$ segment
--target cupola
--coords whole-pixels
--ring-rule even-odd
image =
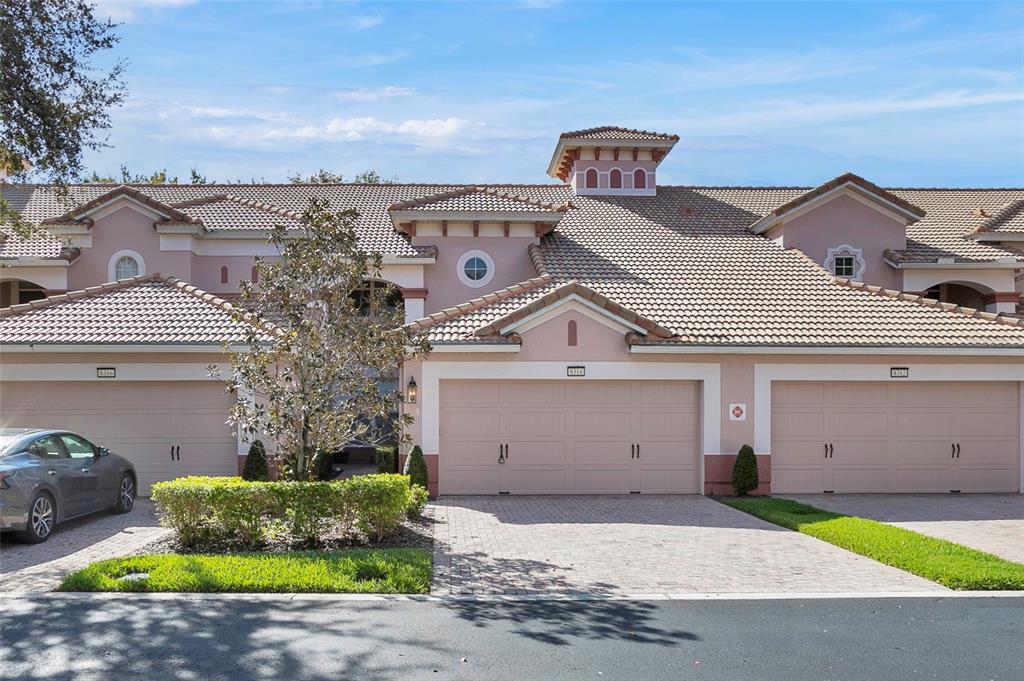
[[[577,195],[634,196],[656,196],[656,168],[678,140],[678,136],[660,133],[609,126],[593,128],[562,133],[548,167],[548,175],[568,183]]]

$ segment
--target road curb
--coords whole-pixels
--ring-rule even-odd
[[[138,602],[176,600],[221,602],[225,601],[290,602],[299,601],[324,602],[456,602],[508,603],[550,601],[593,602],[637,601],[733,601],[895,599],[1024,598],[1024,591],[924,591],[920,592],[871,592],[855,593],[845,592],[797,593],[696,593],[674,594],[540,594],[518,595],[483,594],[429,595],[403,594],[317,594],[301,593],[291,594],[269,593],[86,593],[64,592],[0,592],[0,601],[84,601],[103,602],[107,601]]]

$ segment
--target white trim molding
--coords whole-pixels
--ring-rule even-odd
[[[144,259],[138,252],[128,249],[123,249],[114,253],[108,261],[108,277],[107,281],[112,282],[117,281],[116,270],[117,262],[124,257],[129,257],[135,260],[138,267],[138,271],[135,276],[142,276],[146,274],[146,267]]]
[[[754,446],[756,454],[770,454],[772,445],[772,382],[777,381],[866,381],[900,383],[914,382],[993,381],[1020,382],[1020,428],[1018,432],[1020,465],[1020,491],[1024,494],[1024,364],[907,364],[911,379],[895,379],[890,376],[891,364],[790,364],[756,363],[754,367]]]
[[[835,276],[848,276],[837,274],[834,269],[836,256],[849,256],[854,258],[855,266],[854,274],[848,277],[854,281],[861,281],[866,267],[866,262],[863,254],[863,250],[847,244],[843,244],[839,246],[828,248],[826,258],[823,264],[824,267]]]
[[[477,249],[472,249],[463,253],[459,258],[456,265],[456,273],[459,280],[463,285],[473,288],[480,288],[487,285],[493,279],[495,272],[495,264],[493,259],[487,252]],[[465,273],[464,268],[466,263],[473,258],[478,258],[482,260],[487,267],[487,272],[481,279],[477,280],[470,279]]]
[[[704,466],[703,455],[720,454],[721,432],[721,369],[718,363],[684,363],[586,362],[586,376],[567,379],[566,368],[572,362],[441,362],[425,361],[420,370],[420,393],[419,397],[422,447],[426,454],[439,454],[440,436],[440,381],[445,380],[465,379],[478,380],[552,380],[567,381],[612,380],[689,380],[702,382],[702,454],[700,466],[700,490],[704,485]]]
[[[87,363],[0,363],[0,381],[82,381],[114,383],[129,381],[221,381],[209,375],[209,364],[201,363],[130,363],[98,361]],[[116,369],[116,379],[97,378],[97,367],[112,367]],[[228,367],[221,366],[222,371]]]
[[[519,320],[512,322],[499,330],[500,335],[505,335],[513,331],[523,333],[537,327],[558,316],[570,311],[575,311],[613,330],[624,334],[630,330],[646,336],[647,331],[643,328],[574,293],[567,296]]]

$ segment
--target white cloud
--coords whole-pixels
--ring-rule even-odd
[[[373,28],[379,25],[383,22],[383,18],[380,16],[375,16],[366,15],[362,16],[353,17],[351,21],[352,26],[357,29],[362,30]]]
[[[344,140],[361,140],[374,135],[395,135],[407,138],[415,143],[426,144],[435,144],[451,138],[463,131],[470,125],[468,121],[454,117],[424,120],[412,119],[397,123],[388,122],[372,117],[360,118],[332,118],[323,129],[327,137]]]
[[[410,56],[410,52],[403,50],[393,51],[395,52],[381,53],[367,53],[356,55],[345,60],[349,65],[367,67],[378,66],[401,61]]]
[[[93,0],[95,15],[99,18],[110,18],[113,22],[132,23],[143,19],[146,15],[164,10],[195,4],[198,0]]]
[[[336,91],[334,94],[339,100],[351,102],[375,102],[386,99],[411,96],[417,92],[415,88],[394,86],[383,86],[385,87],[365,88],[349,88]]]

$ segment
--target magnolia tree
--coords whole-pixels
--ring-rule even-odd
[[[256,260],[257,283],[242,282],[238,317],[251,313],[274,324],[273,329],[249,327],[246,352],[232,353],[230,376],[225,378],[229,390],[239,395],[229,419],[250,439],[261,437],[273,443],[285,462],[286,476],[302,480],[315,475],[314,456],[335,451],[355,440],[374,444],[387,436],[406,441],[405,428],[412,417],[398,416],[397,434],[382,431],[379,424],[395,417],[402,397],[399,390],[384,388],[393,384],[398,367],[406,358],[422,356],[428,349],[425,339],[405,329],[402,309],[391,304],[397,293],[393,285],[380,281],[382,255],[360,250],[354,225],[355,211],[332,212],[327,201],[311,198],[297,230],[273,229],[269,239],[280,257]]]

